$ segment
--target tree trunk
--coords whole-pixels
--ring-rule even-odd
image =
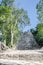
[[[9,46],[11,45],[11,30],[8,30],[6,34],[6,45]]]
[[[11,45],[13,45],[13,41],[14,35],[13,31],[11,29]]]

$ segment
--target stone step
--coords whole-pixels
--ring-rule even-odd
[[[21,51],[15,50],[13,51],[6,51],[2,53],[0,53],[0,59],[4,59],[15,60],[19,60],[30,61],[34,61],[43,62],[43,51],[38,51],[40,50],[36,51],[33,50],[29,51],[24,50],[26,51]]]
[[[0,65],[43,65],[43,63],[39,62],[38,62],[30,61],[32,62],[28,61],[18,60],[10,60],[4,59],[0,59]]]

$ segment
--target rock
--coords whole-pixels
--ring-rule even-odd
[[[7,49],[6,45],[4,43],[0,42],[0,51],[5,50]]]
[[[24,32],[26,33],[22,33],[19,41],[16,46],[16,49],[20,50],[24,50],[33,49],[37,49],[38,47],[38,45],[35,40],[31,32]]]
[[[40,49],[43,50],[43,47]]]

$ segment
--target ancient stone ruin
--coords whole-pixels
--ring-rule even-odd
[[[25,32],[23,33],[22,33],[19,41],[16,46],[16,49],[20,50],[24,50],[33,49],[37,49],[38,47],[38,45],[35,40],[31,32]]]

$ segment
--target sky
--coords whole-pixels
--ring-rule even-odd
[[[26,31],[30,29],[35,28],[38,23],[37,14],[36,6],[39,1],[40,0],[16,0],[16,4],[18,8],[22,8],[27,11],[28,15],[28,16],[30,19],[30,25],[24,28],[24,31]]]
[[[30,19],[30,25],[25,27],[24,30],[25,31],[29,30],[33,28],[35,28],[38,23],[37,15],[36,6],[39,1],[40,0],[15,0],[16,6],[18,8],[22,8],[27,11],[28,15],[28,16]],[[0,1],[1,1],[2,0],[0,0]]]

